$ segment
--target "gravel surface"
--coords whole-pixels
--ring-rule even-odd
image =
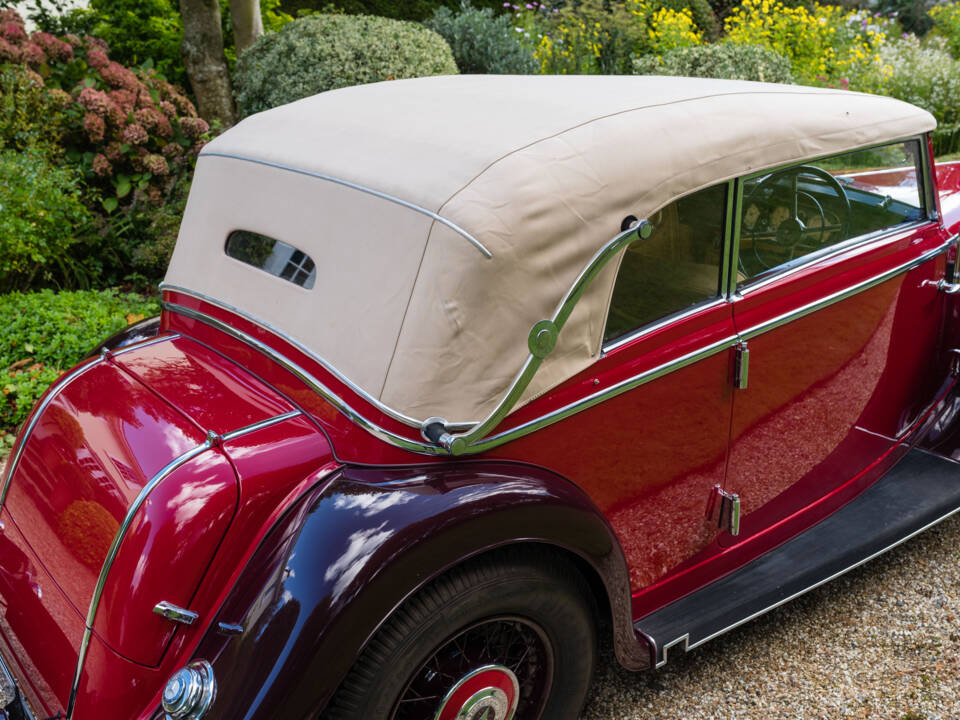
[[[960,516],[956,516],[854,571],[684,655],[678,655],[658,672],[635,674],[621,670],[606,648],[582,720],[739,720],[873,718],[904,720],[960,720]]]

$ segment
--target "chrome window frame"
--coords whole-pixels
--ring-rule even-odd
[[[718,287],[717,294],[689,306],[650,321],[602,343],[600,358],[618,349],[674,323],[727,302],[730,270],[730,239],[736,204],[736,179],[725,180],[672,200],[668,205],[707,189],[725,185],[725,193],[722,226],[722,243],[720,265],[718,269]],[[612,306],[612,300],[606,309],[607,318]]]
[[[927,133],[886,141],[827,155],[812,157],[800,162],[786,164],[746,174],[737,179],[737,201],[735,227],[732,240],[733,248],[731,255],[730,280],[727,290],[728,297],[735,301],[753,292],[832,257],[842,254],[852,249],[892,237],[903,232],[911,232],[939,219],[933,194]],[[740,285],[735,281],[740,251],[742,208],[745,181],[812,163],[854,153],[915,141],[918,146],[919,164],[917,181],[920,198],[923,204],[924,219],[909,221],[848,239],[839,243],[819,249],[773,269],[777,271]]]

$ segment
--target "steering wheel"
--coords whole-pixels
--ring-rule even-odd
[[[823,244],[829,233],[839,231],[842,238],[848,236],[851,219],[851,208],[849,199],[841,183],[830,173],[818,167],[807,165],[800,165],[771,173],[759,180],[744,198],[743,206],[748,209],[751,202],[757,208],[767,206],[768,210],[765,218],[759,214],[750,228],[744,222],[741,226],[741,238],[753,238],[753,250],[757,260],[764,268],[768,269],[784,262],[782,255],[770,264],[760,254],[758,240],[770,242],[787,253],[787,261],[794,259],[798,249],[811,250]],[[799,187],[800,176],[812,177],[835,190],[840,204],[839,222],[830,223],[820,201],[812,194]],[[790,178],[790,197],[786,208],[781,207],[771,212],[766,197],[775,194],[774,186],[785,178]],[[806,224],[800,217],[800,209],[802,205],[814,212],[814,217],[819,216],[819,223],[813,224],[808,217]],[[774,226],[770,226],[771,216],[781,209],[788,209],[789,215]]]

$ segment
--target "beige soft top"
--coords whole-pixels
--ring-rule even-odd
[[[331,91],[250,117],[209,144],[202,153],[166,282],[235,306],[298,341],[375,402],[418,421],[437,415],[455,423],[479,421],[498,403],[528,356],[528,334],[534,323],[549,317],[591,257],[618,233],[624,216],[645,217],[678,197],[748,172],[922,133],[936,127],[930,113],[894,99],[829,89],[689,78],[494,75],[437,77],[379,83]],[[581,301],[523,398],[526,402],[589,366],[598,358],[617,262],[604,270]],[[316,283],[310,291],[224,255],[225,239],[236,228],[277,238],[307,253],[317,263]]]

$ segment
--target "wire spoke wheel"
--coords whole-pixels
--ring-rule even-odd
[[[415,672],[394,709],[391,720],[530,720],[539,717],[549,695],[553,668],[553,658],[550,646],[542,629],[531,621],[516,617],[498,617],[479,622],[451,637]]]

